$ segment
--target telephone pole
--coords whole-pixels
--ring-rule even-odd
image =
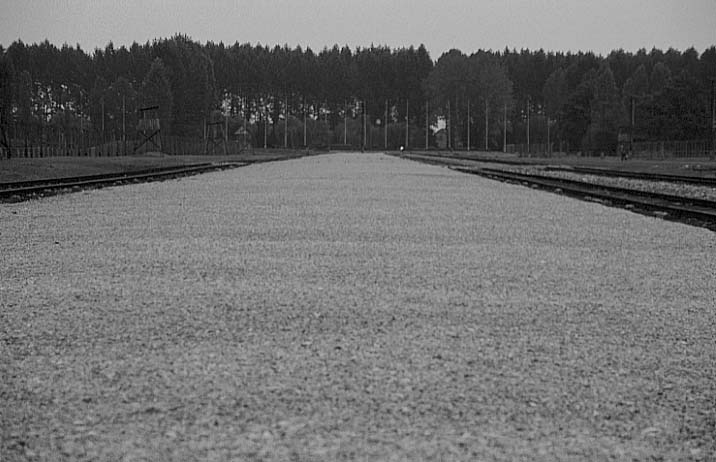
[[[409,131],[409,99],[406,99],[406,126],[405,143],[405,147],[406,151],[408,149]]]
[[[245,104],[245,100],[243,100],[242,103],[242,109],[243,129],[244,127],[243,134],[243,149],[247,149],[247,122]]]
[[[455,148],[453,149],[458,149],[458,142],[463,140],[459,140],[460,136],[459,134],[460,130],[459,126],[458,107],[459,109],[457,94],[455,97],[455,106],[454,104],[455,112],[455,118],[453,134],[454,134],[455,138],[453,147]]]
[[[303,143],[304,147],[308,148],[307,141],[307,115],[305,99],[303,101]]]
[[[507,118],[507,105],[505,102],[504,106],[503,125],[503,153],[506,153],[506,138]]]
[[[634,146],[635,124],[635,99],[632,95],[631,100],[631,108],[630,141],[630,148],[629,157],[633,156],[634,150]]]
[[[426,120],[426,129],[425,142],[425,146],[426,152],[429,148],[429,103],[426,99],[426,110],[425,114]]]
[[[489,107],[488,102],[489,101],[485,100],[485,151],[487,152],[489,149]]]
[[[101,100],[102,120],[101,119],[102,139],[102,143],[106,142],[105,141],[105,106],[104,97],[102,97]]]
[[[448,113],[446,121],[447,141],[447,146],[450,151],[452,147],[451,140],[451,111],[450,102],[448,99],[447,105]]]
[[[268,111],[265,105],[264,106],[264,149],[268,148],[267,147],[267,140],[268,120]]]
[[[384,149],[387,150],[388,148],[388,101],[386,98],[385,105],[384,126]]]
[[[716,159],[716,78],[711,80],[712,85],[711,106],[711,123],[712,136],[711,155],[711,160]]]
[[[471,126],[470,122],[472,121],[470,119],[471,117],[470,100],[468,97],[467,104],[467,150],[469,153],[470,149],[471,141],[470,132]]]
[[[363,140],[362,147],[363,145],[363,150],[365,150],[367,139],[367,125],[366,102],[364,99],[363,104]]]
[[[122,100],[122,136],[123,150],[123,154],[126,155],[126,97],[127,96],[123,95]]]
[[[552,152],[550,141],[550,118],[548,114],[546,118],[547,138],[547,152],[550,156]]]
[[[528,95],[527,104],[527,128],[526,126],[527,132],[526,131],[527,136],[526,140],[527,142],[527,152],[529,155],[530,151],[530,112],[531,108],[530,107],[530,98]]]

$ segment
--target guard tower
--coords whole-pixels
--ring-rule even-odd
[[[225,155],[228,155],[226,120],[216,120],[214,121],[210,121],[206,123],[205,130],[205,155],[213,154],[214,155],[221,153]]]
[[[139,112],[139,117],[137,129],[139,140],[134,149],[135,154],[148,151],[151,144],[157,151],[161,151],[161,132],[159,116],[159,105],[140,107]]]

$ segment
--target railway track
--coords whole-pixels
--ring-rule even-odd
[[[18,202],[37,197],[41,197],[93,188],[98,188],[123,184],[145,182],[162,180],[198,174],[210,171],[241,167],[252,164],[300,158],[312,154],[304,153],[300,153],[279,157],[268,157],[256,159],[243,159],[239,161],[197,163],[188,165],[140,170],[128,172],[46,179],[38,180],[0,183],[0,202]]]
[[[634,172],[618,170],[586,167],[550,166],[546,166],[544,170],[561,171],[600,176],[628,178],[641,180],[673,182],[716,187],[716,177],[696,176],[661,174],[645,172]]]
[[[16,202],[35,197],[39,197],[93,188],[98,188],[122,184],[155,181],[191,175],[217,170],[240,167],[248,164],[251,162],[228,162],[224,163],[206,163],[194,164],[177,167],[157,168],[124,173],[117,173],[49,179],[4,183],[0,183],[0,201],[7,201]]]
[[[620,187],[603,185],[572,179],[560,178],[533,173],[514,172],[473,165],[457,165],[453,162],[440,161],[439,156],[419,156],[405,155],[401,157],[428,163],[443,165],[460,172],[477,175],[496,180],[521,184],[567,195],[585,200],[596,201],[606,205],[619,206],[640,213],[644,213],[703,227],[716,231],[716,201],[673,195]],[[632,178],[657,180],[652,173]],[[657,181],[668,181],[661,174]],[[680,181],[680,178],[670,181]]]
[[[485,163],[492,163],[519,166],[533,166],[536,164],[525,161],[521,161],[516,159],[506,159],[486,157],[481,157],[477,155],[472,156],[465,154],[433,154],[425,152],[427,153],[403,153],[398,156],[415,160],[422,159],[434,159],[438,163],[444,163],[445,158],[446,159],[457,161],[461,161]]]
[[[423,160],[429,163],[445,164],[445,160],[463,163],[467,165],[483,164],[485,163],[527,167],[542,168],[546,171],[561,171],[571,173],[586,174],[598,176],[626,178],[649,181],[659,181],[716,187],[716,176],[699,176],[679,175],[629,171],[591,167],[556,165],[543,164],[513,159],[502,159],[463,155],[447,154],[412,153],[403,155],[403,157],[419,160]]]

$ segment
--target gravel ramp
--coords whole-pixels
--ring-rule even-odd
[[[716,460],[716,234],[710,231],[378,154],[332,154],[160,182],[105,188],[0,207],[0,460],[98,460],[395,461]]]

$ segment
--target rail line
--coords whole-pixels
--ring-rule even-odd
[[[280,157],[269,157],[221,162],[208,162],[169,167],[147,169],[128,172],[103,174],[24,181],[0,183],[0,202],[18,202],[36,197],[40,197],[81,190],[89,188],[98,188],[123,184],[154,181],[198,174],[210,171],[241,167],[252,164],[294,159],[311,155],[308,151]]]
[[[403,153],[398,156],[402,157],[414,159],[418,158],[433,159],[437,160],[439,162],[444,159],[449,159],[459,161],[463,161],[487,163],[493,163],[520,166],[532,166],[539,165],[532,162],[523,161],[515,159],[508,159],[488,157],[481,157],[477,155],[474,156],[457,154],[448,154],[444,153],[438,154],[429,153],[425,152],[426,153]]]
[[[651,173],[591,167],[555,165],[510,159],[502,159],[450,154],[409,153],[401,156],[417,160],[423,159],[430,163],[445,164],[444,160],[450,160],[458,162],[468,162],[472,164],[480,163],[503,164],[507,165],[542,168],[547,171],[560,171],[610,177],[618,177],[650,181],[659,181],[716,187],[716,177],[706,176],[697,176]],[[428,159],[435,161],[429,162]]]
[[[153,181],[202,173],[209,171],[240,167],[249,164],[249,162],[228,162],[224,163],[206,163],[194,164],[177,167],[156,168],[131,172],[92,175],[5,183],[0,183],[0,200],[17,202],[34,197],[52,195],[68,191],[102,187],[128,183]]]
[[[113,174],[101,174],[53,178],[48,179],[30,180],[0,183],[0,190],[13,189],[19,189],[28,187],[41,186],[49,184],[57,185],[68,184],[83,181],[101,180],[113,175],[122,176],[160,173],[165,170],[186,167],[200,167],[213,165],[208,163],[201,163],[161,168],[160,167]]]
[[[571,179],[559,178],[537,174],[506,171],[487,167],[457,165],[446,162],[440,162],[436,155],[426,159],[422,159],[418,156],[402,156],[402,157],[418,161],[443,165],[460,172],[477,175],[496,180],[510,182],[532,186],[585,200],[596,201],[607,205],[620,206],[639,213],[644,213],[703,227],[716,231],[716,201],[694,198],[598,184]]]
[[[663,174],[644,172],[634,172],[628,171],[587,167],[550,166],[546,166],[544,170],[562,171],[600,176],[630,178],[634,179],[654,181],[660,181],[691,184],[703,186],[711,186],[716,187],[716,177],[705,177],[681,175]]]

